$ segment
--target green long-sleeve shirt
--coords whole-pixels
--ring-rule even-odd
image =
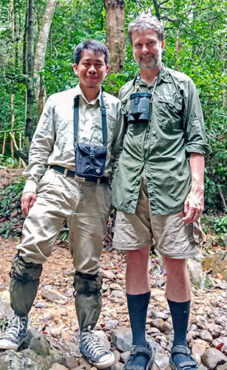
[[[152,85],[148,87],[146,83],[139,78],[134,79],[122,87],[119,96],[122,102],[122,112],[126,117],[129,111],[130,95],[136,91],[153,93],[150,119],[148,124],[142,123],[129,123],[124,137],[123,150],[119,159],[118,167],[115,173],[112,185],[112,204],[119,210],[129,213],[135,213],[143,172],[146,177],[151,213],[155,215],[171,214],[182,210],[184,201],[190,189],[191,179],[189,160],[190,153],[199,153],[204,155],[208,149],[206,142],[203,115],[198,95],[194,84],[190,78],[184,74],[170,69],[163,65],[157,79],[156,86]]]

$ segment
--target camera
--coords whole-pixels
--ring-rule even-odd
[[[152,94],[144,92],[138,92],[130,95],[130,107],[128,115],[128,123],[148,123],[148,122],[150,118],[151,102],[151,98]]]

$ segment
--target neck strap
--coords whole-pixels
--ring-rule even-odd
[[[107,146],[107,126],[106,113],[106,109],[104,103],[103,97],[103,93],[101,93],[101,104],[100,106],[102,118],[102,126],[103,144],[105,146]],[[79,117],[79,95],[76,95],[74,99],[74,144],[76,147],[78,131]]]

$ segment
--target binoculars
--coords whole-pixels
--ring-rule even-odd
[[[134,93],[130,95],[130,107],[128,115],[128,123],[148,123],[149,119],[150,119],[151,101],[152,94],[145,92],[137,92],[139,93]]]

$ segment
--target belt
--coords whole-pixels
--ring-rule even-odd
[[[99,184],[100,183],[104,183],[109,184],[109,179],[106,177],[102,177],[98,178],[90,176],[84,177],[80,177],[75,174],[77,173],[73,171],[61,166],[57,165],[52,165],[48,166],[49,169],[53,169],[58,172],[62,173],[65,177],[69,177],[82,182],[91,182]]]

